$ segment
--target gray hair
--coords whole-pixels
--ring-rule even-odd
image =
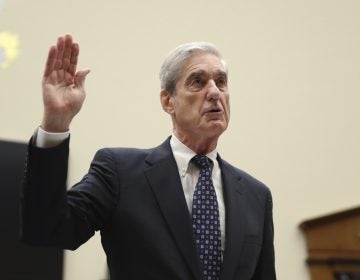
[[[180,45],[170,52],[164,61],[161,67],[159,75],[160,81],[161,89],[168,91],[170,95],[174,95],[177,81],[180,79],[181,72],[184,65],[192,56],[196,52],[200,52],[209,53],[214,55],[220,59],[225,68],[226,73],[228,71],[227,66],[225,62],[222,58],[220,53],[216,46],[211,43],[205,42],[193,42]]]

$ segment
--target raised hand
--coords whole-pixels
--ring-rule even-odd
[[[41,125],[44,130],[50,132],[63,132],[67,131],[73,118],[80,110],[85,99],[85,93],[84,84],[86,76],[91,70],[87,69],[76,71],[79,52],[79,45],[73,42],[72,36],[68,34],[58,38],[57,44],[50,47],[43,78],[42,83],[44,110],[43,120]]]

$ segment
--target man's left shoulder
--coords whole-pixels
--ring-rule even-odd
[[[257,190],[262,191],[268,192],[270,191],[266,184],[264,183],[247,172],[237,167],[222,159],[220,159],[220,165],[223,171],[226,170],[238,178],[238,179],[242,184]]]

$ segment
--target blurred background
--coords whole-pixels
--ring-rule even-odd
[[[0,140],[26,143],[42,119],[41,79],[48,48],[57,41],[57,36],[70,32],[80,45],[80,68],[89,67],[91,71],[86,82],[87,98],[81,112],[72,124],[69,185],[75,184],[84,175],[96,150],[105,146],[123,146],[152,147],[163,141],[172,131],[170,117],[160,107],[158,72],[163,59],[169,51],[181,43],[192,41],[209,41],[218,46],[229,65],[230,75],[231,122],[218,147],[222,157],[261,180],[271,188],[274,200],[275,243],[278,279],[309,280],[305,238],[298,226],[303,220],[358,206],[360,194],[360,128],[360,67],[360,2],[356,0],[277,0],[171,1],[159,0],[147,1],[111,0],[104,1],[78,0],[36,0],[0,0]],[[98,234],[74,252],[65,251],[63,280],[99,280],[107,277],[106,261]]]

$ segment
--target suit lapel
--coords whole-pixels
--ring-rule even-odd
[[[233,279],[236,267],[237,267],[240,250],[239,249],[239,244],[243,238],[245,224],[245,220],[242,218],[244,213],[246,213],[246,198],[245,189],[242,184],[240,177],[232,171],[232,167],[219,157],[218,159],[222,172],[222,176],[226,214],[226,240],[222,271],[220,279],[225,280]]]
[[[171,233],[176,243],[178,248],[193,274],[195,279],[198,279],[201,272],[195,244],[192,233],[192,225],[191,218],[189,213],[175,160],[172,154],[169,139],[157,148],[155,150],[146,160],[150,167],[145,173],[146,176],[152,189]]]
[[[171,151],[169,139],[151,153],[146,160],[150,167],[144,172],[147,178],[166,222],[180,252],[193,274],[195,279],[200,279],[201,271],[201,265],[197,254],[192,232],[192,224],[182,187],[181,182],[175,160]],[[246,224],[243,213],[246,213],[246,192],[240,177],[234,172],[232,167],[218,156],[218,160],[221,168],[226,212],[226,240],[222,271],[220,279],[225,280],[233,279],[233,276],[237,267],[240,250],[239,249],[239,243],[243,241],[244,230]]]

